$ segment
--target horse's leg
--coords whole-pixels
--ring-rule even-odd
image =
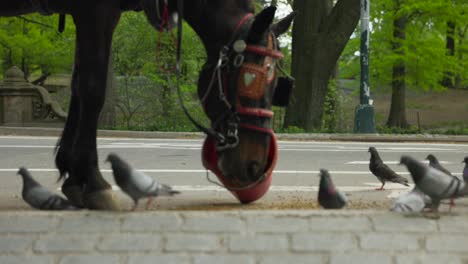
[[[111,187],[104,179],[98,168],[97,142],[96,144],[98,118],[104,102],[109,57],[113,32],[120,18],[119,1],[95,1],[89,5],[83,4],[82,10],[71,13],[76,24],[77,36],[77,47],[79,51],[77,61],[78,65],[77,72],[79,80],[77,92],[79,97],[80,109],[77,134],[72,148],[73,159],[71,169],[71,176],[80,177],[86,181],[83,197],[83,203],[89,209],[112,210],[118,210],[119,207],[112,194]]]
[[[60,140],[57,144],[55,163],[59,171],[61,180],[67,176],[62,186],[62,191],[69,200],[76,206],[83,207],[82,196],[85,181],[81,178],[74,174],[71,174],[72,149],[76,134],[80,110],[80,104],[77,92],[78,84],[78,64],[75,63],[71,86],[71,97],[67,120]],[[78,59],[78,49],[75,50],[75,61]]]

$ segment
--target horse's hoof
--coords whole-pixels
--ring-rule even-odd
[[[93,210],[119,211],[120,211],[120,206],[116,197],[116,193],[109,189],[105,189],[99,191],[88,193],[83,194],[83,202],[86,208]]]
[[[72,204],[73,205],[76,207],[80,208],[84,208],[83,197],[83,191],[81,187],[77,186],[62,186],[62,192]]]

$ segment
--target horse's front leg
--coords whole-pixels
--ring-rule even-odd
[[[71,174],[71,169],[73,158],[72,148],[77,134],[78,124],[80,113],[80,101],[77,93],[78,85],[78,65],[75,63],[72,80],[71,88],[72,92],[67,120],[61,137],[57,144],[55,162],[60,174],[60,179],[66,178],[62,186],[62,191],[72,204],[78,207],[84,207],[82,200],[82,195],[86,181],[79,175]],[[76,49],[75,56],[75,62],[78,57],[78,49]]]
[[[88,209],[109,210],[118,210],[119,206],[113,195],[111,187],[104,179],[99,170],[96,139],[97,133],[98,118],[105,99],[105,91],[108,68],[108,63],[113,32],[120,17],[120,13],[118,1],[104,1],[92,2],[89,7],[72,13],[76,26],[77,34],[77,47],[79,51],[77,62],[78,85],[79,107],[78,128],[73,145],[72,154],[71,177],[80,178],[86,181],[83,196],[83,203]]]

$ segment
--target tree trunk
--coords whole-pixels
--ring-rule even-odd
[[[298,126],[309,132],[321,128],[325,100],[329,79],[333,72],[337,61],[342,51],[346,45],[359,20],[360,0],[339,0],[332,9],[329,0],[294,0],[293,8],[297,13],[294,24],[292,50],[292,74],[296,79],[296,84],[290,104],[286,112],[285,121],[285,126]]]
[[[392,72],[392,97],[389,116],[387,122],[387,127],[396,127],[405,128],[409,127],[406,117],[406,104],[405,100],[406,84],[405,80],[406,70],[406,65],[403,59],[405,54],[403,44],[406,37],[406,30],[407,18],[404,14],[400,16],[395,17],[393,21],[394,28],[393,29],[393,34],[392,49],[393,53],[399,55],[397,60],[394,62]],[[398,3],[395,12],[396,14],[399,10]]]
[[[455,56],[455,41],[454,37],[456,26],[455,22],[453,21],[448,21],[447,23],[446,42],[447,56]],[[449,88],[454,88],[454,83],[453,81],[454,73],[450,71],[447,71],[444,73],[444,77],[441,83],[444,87]]]

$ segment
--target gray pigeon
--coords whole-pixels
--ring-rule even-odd
[[[414,187],[411,191],[402,195],[395,200],[393,205],[390,210],[396,212],[421,212],[425,208],[431,206],[431,201],[430,197],[426,195],[418,188]]]
[[[449,177],[444,173],[434,168],[428,166],[409,156],[402,156],[400,162],[401,164],[405,164],[413,179],[418,189],[419,189],[431,198],[433,211],[437,213],[441,200],[455,198],[466,195],[468,192],[465,183],[456,177]]]
[[[336,189],[331,179],[331,177],[328,171],[324,169],[320,169],[320,181],[318,195],[318,201],[321,206],[325,209],[341,209],[347,204],[348,200],[344,193]]]
[[[429,166],[434,168],[444,173],[449,176],[454,177],[450,171],[449,171],[440,164],[438,160],[433,154],[429,154],[425,159],[429,161]],[[450,209],[455,206],[455,204],[454,199],[450,199],[449,205],[450,207]]]
[[[371,155],[369,166],[370,171],[377,177],[382,184],[382,186],[376,190],[383,190],[384,186],[387,181],[401,184],[407,186],[409,186],[407,179],[399,175],[391,169],[385,164],[384,164],[377,151],[375,147],[370,147],[368,151]]]
[[[151,202],[153,197],[162,196],[172,196],[181,192],[173,190],[170,186],[156,182],[154,179],[147,175],[134,169],[125,161],[115,154],[111,153],[107,157],[106,161],[110,162],[113,172],[114,178],[117,184],[121,189],[124,192],[132,198],[134,202],[133,211],[137,208],[139,199],[144,198],[149,198],[146,208],[148,208]]]
[[[465,166],[463,172],[463,178],[465,182],[468,182],[468,157],[467,155],[464,159]]]
[[[17,174],[21,175],[23,180],[22,198],[32,207],[37,209],[44,210],[77,210],[78,208],[72,205],[69,201],[58,195],[53,193],[33,179],[29,171],[25,167],[21,167]]]
[[[438,170],[443,172],[448,175],[453,176],[452,173],[445,168],[440,164],[438,160],[433,154],[429,154],[426,158],[429,162],[429,166],[430,166]]]

